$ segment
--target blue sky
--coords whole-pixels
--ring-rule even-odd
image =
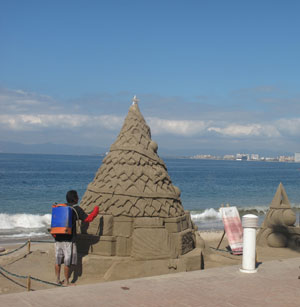
[[[180,153],[234,153],[242,151],[263,153],[270,151],[279,153],[300,151],[300,73],[300,34],[300,1],[142,1],[59,1],[1,0],[0,5],[0,141],[11,141],[33,144],[45,143],[95,145],[108,148],[117,136],[134,94],[140,98],[140,108],[152,131],[152,135],[161,148]]]

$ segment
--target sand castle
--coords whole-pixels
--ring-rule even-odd
[[[82,232],[78,239],[78,247],[79,251],[94,255],[107,256],[113,259],[129,259],[133,261],[166,260],[160,263],[165,269],[159,268],[165,273],[171,270],[183,271],[200,269],[203,261],[201,251],[204,242],[196,231],[197,230],[191,219],[189,212],[184,210],[180,197],[180,189],[173,185],[164,162],[157,154],[158,145],[151,138],[151,132],[138,107],[138,101],[135,96],[118,137],[111,147],[109,152],[103,160],[101,166],[97,172],[93,181],[89,184],[80,204],[83,209],[88,212],[98,205],[101,213],[90,225],[83,225]]]
[[[296,247],[300,246],[300,227],[295,227],[296,218],[295,214],[291,208],[289,200],[285,190],[281,182],[278,187],[269,209],[266,215],[265,219],[257,236],[257,244],[262,246],[277,247]]]

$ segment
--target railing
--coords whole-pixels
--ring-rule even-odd
[[[14,277],[23,279],[27,279],[27,291],[31,291],[31,280],[32,280],[46,284],[60,287],[64,287],[62,286],[64,285],[47,281],[34,277],[30,275],[21,275],[14,273],[8,271],[1,266],[0,267],[0,273],[5,276],[4,273]],[[30,253],[31,245],[31,243],[55,243],[52,241],[48,241],[30,240],[30,239],[17,248],[4,254],[0,252],[0,256],[4,256],[9,255],[21,249],[27,245],[28,246],[27,250],[29,254]]]

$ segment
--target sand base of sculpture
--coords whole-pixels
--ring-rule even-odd
[[[198,270],[204,267],[202,254],[204,243],[198,233],[195,232],[193,224],[190,218],[190,213],[186,211],[185,215],[173,218],[145,217],[136,218],[123,216],[115,217],[111,215],[100,215],[92,222],[86,230],[85,234],[79,234],[77,238],[77,247],[80,254],[89,256],[83,258],[82,265],[87,267],[92,268],[93,272],[99,272],[99,277],[110,280],[122,279],[163,274],[186,271]]]
[[[98,278],[105,281],[109,281],[127,279],[153,276],[181,272],[192,271],[201,269],[203,260],[202,259],[201,249],[194,249],[194,250],[176,259],[167,259],[145,260],[136,260],[130,257],[113,257],[96,255],[92,253],[82,258],[82,271],[86,274],[90,274],[97,275]]]
[[[299,248],[300,244],[300,227],[290,226],[280,226],[280,225],[275,227],[269,228],[267,227],[261,228],[257,237],[257,244],[260,246],[279,247],[277,248],[288,247],[293,249],[295,248]]]

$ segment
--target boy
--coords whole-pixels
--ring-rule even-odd
[[[92,222],[94,218],[98,215],[99,209],[98,205],[94,209],[88,216],[82,208],[77,205],[79,200],[78,196],[77,191],[73,190],[67,191],[66,198],[67,202],[66,205],[73,208],[72,223],[72,234],[58,234],[54,235],[55,241],[55,260],[56,258],[55,267],[55,272],[57,280],[57,283],[62,284],[60,278],[61,264],[64,263],[64,273],[65,279],[63,283],[65,285],[70,285],[69,281],[70,273],[70,265],[77,265],[77,257],[76,234],[76,221],[79,217],[79,219],[85,222]]]

